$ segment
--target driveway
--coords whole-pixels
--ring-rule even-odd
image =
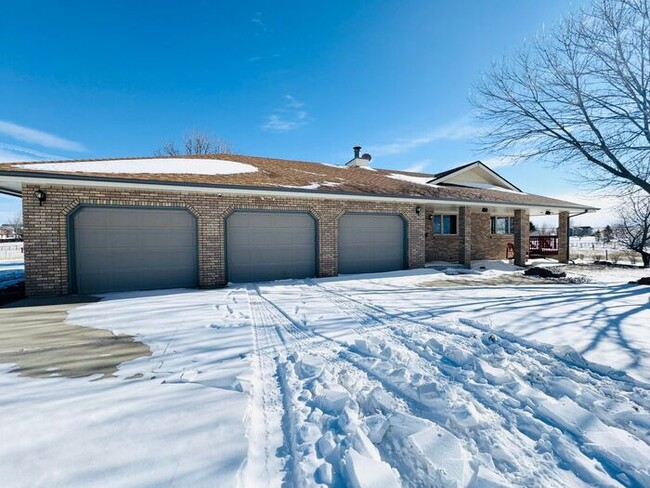
[[[0,423],[0,437],[11,440],[0,447],[0,475],[19,486],[45,484],[52,486],[281,486],[361,486],[438,485],[610,486],[650,484],[649,390],[645,382],[587,361],[572,349],[529,342],[516,333],[518,324],[496,325],[498,319],[537,310],[538,301],[520,299],[546,293],[565,297],[566,312],[584,313],[584,301],[609,293],[613,299],[605,308],[608,319],[618,312],[626,326],[647,319],[647,291],[627,285],[593,285],[477,286],[474,274],[471,287],[422,286],[446,276],[428,269],[400,273],[272,283],[213,290],[122,293],[68,310],[66,325],[102,329],[147,345],[152,353],[123,363],[110,376],[103,372],[84,378],[52,377],[48,379],[19,376],[6,364],[0,378],[0,410],[12,422]],[[488,299],[500,304],[492,316],[480,308]],[[488,283],[495,281],[494,272],[483,274]],[[554,320],[560,332],[562,319]]]

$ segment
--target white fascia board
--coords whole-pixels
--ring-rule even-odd
[[[360,201],[406,203],[416,205],[453,205],[473,207],[500,206],[515,209],[543,210],[555,213],[562,211],[581,211],[594,212],[599,209],[579,205],[571,206],[544,206],[528,204],[521,204],[493,201],[470,201],[447,199],[435,199],[423,197],[403,197],[372,195],[302,191],[292,191],[265,189],[217,187],[218,186],[170,185],[155,183],[144,183],[79,179],[54,178],[33,176],[12,176],[0,174],[1,181],[51,186],[97,187],[106,188],[133,189],[151,191],[209,193],[207,194],[254,196],[286,198],[320,199],[327,200]]]
[[[438,184],[443,183],[452,178],[456,177],[474,169],[478,168],[485,172],[491,177],[495,178],[499,181],[505,186],[511,190],[519,193],[523,193],[523,192],[505,179],[496,172],[481,162],[477,161],[470,165],[455,172],[449,174],[439,179],[433,179],[428,183],[434,184]]]

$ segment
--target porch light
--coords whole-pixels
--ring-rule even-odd
[[[416,206],[416,209],[415,210],[417,215],[420,215],[421,211],[421,207],[420,206]]]
[[[481,210],[483,213],[487,213],[488,212],[488,208],[484,208],[486,207],[482,208]]]
[[[545,210],[545,215],[551,215],[551,211],[547,210],[546,212]]]
[[[45,202],[47,197],[46,193],[42,189],[38,189],[34,194],[37,199],[39,202],[39,206],[42,206],[43,202]]]

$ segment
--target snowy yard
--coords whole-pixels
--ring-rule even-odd
[[[114,378],[64,378],[54,370],[49,380],[20,376],[6,363],[0,376],[0,474],[6,486],[282,486],[348,486],[371,487],[412,486],[650,486],[650,338],[650,288],[625,284],[628,275],[577,285],[541,284],[490,285],[508,272],[450,276],[430,269],[385,274],[270,283],[218,290],[123,293],[107,295],[102,301],[81,306],[69,313],[67,323],[133,335],[150,347],[152,355],[122,364]],[[462,280],[486,281],[486,285],[463,286]]]

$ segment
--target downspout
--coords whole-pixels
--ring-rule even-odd
[[[567,230],[567,234],[570,234],[570,219],[581,215],[589,213],[589,210],[584,210],[583,212],[577,213],[573,215],[569,214],[568,219]],[[568,263],[570,260],[570,235],[567,235],[566,251],[567,261]]]

